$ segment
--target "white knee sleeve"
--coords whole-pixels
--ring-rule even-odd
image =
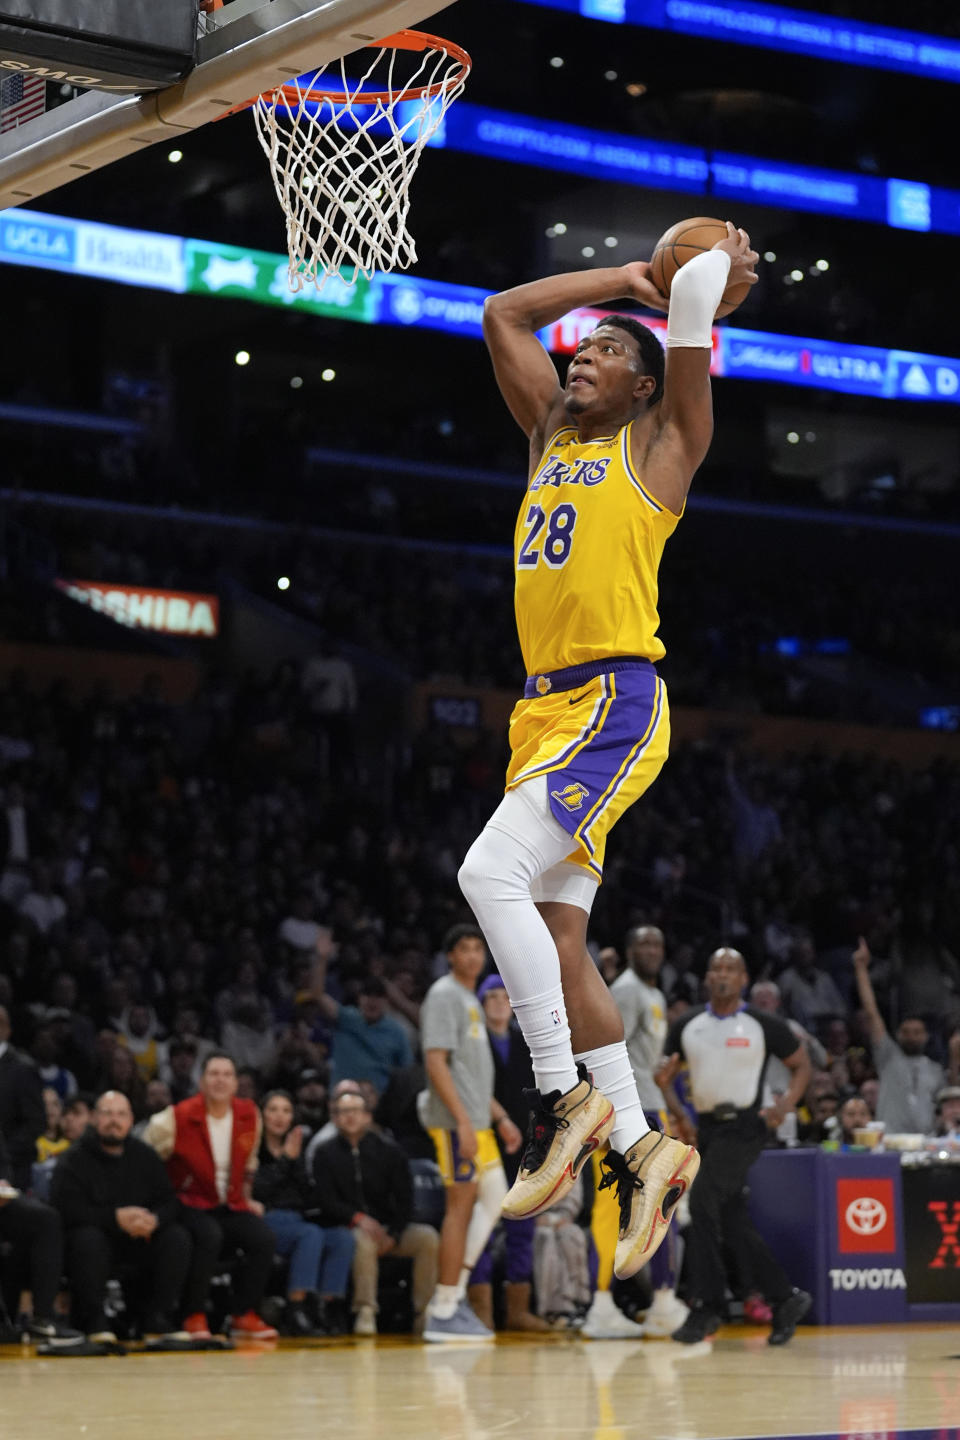
[[[509,792],[467,854],[458,876],[463,893],[473,909],[496,962],[531,1053],[538,1087],[546,1091],[571,1089],[577,1080],[562,989],[559,955],[549,930],[536,908],[531,889],[537,878],[564,860],[571,850],[571,838],[549,811],[546,777],[538,777]]]
[[[464,1253],[463,1270],[468,1277],[482,1255],[490,1235],[500,1218],[502,1204],[507,1192],[506,1175],[501,1165],[483,1171],[478,1181],[477,1197],[468,1228]]]

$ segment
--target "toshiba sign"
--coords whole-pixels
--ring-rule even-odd
[[[56,584],[67,595],[123,625],[186,638],[214,638],[219,632],[219,600],[215,595],[101,583],[82,580],[57,579]]]

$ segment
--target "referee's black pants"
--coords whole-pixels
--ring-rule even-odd
[[[738,1256],[749,1256],[751,1278],[769,1302],[776,1304],[791,1295],[793,1286],[752,1223],[748,1210],[746,1181],[749,1170],[765,1146],[769,1131],[757,1112],[744,1112],[729,1121],[716,1121],[706,1115],[700,1117],[697,1146],[701,1157],[700,1170],[690,1192],[690,1226],[686,1232],[689,1299],[693,1305],[718,1314],[723,1312],[726,1289],[726,1273],[723,1258],[724,1244]]]

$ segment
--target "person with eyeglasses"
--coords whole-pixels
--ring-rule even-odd
[[[377,1334],[379,1260],[386,1255],[410,1258],[413,1262],[412,1293],[415,1333],[422,1333],[426,1308],[436,1282],[439,1237],[433,1227],[413,1222],[413,1186],[409,1161],[399,1146],[372,1128],[373,1117],[363,1095],[344,1092],[330,1108],[337,1134],[312,1152],[312,1176],[321,1225],[350,1227],[354,1237],[353,1276],[354,1335],[369,1336]]]

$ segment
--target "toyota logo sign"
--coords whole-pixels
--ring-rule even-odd
[[[851,1201],[846,1208],[845,1215],[846,1222],[852,1231],[860,1235],[873,1235],[883,1229],[887,1222],[888,1214],[887,1209],[880,1200],[869,1196],[860,1196]]]

